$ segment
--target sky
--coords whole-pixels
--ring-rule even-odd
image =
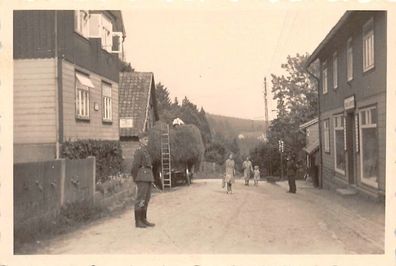
[[[123,11],[123,18],[127,37],[124,44],[127,59],[136,71],[153,72],[156,83],[160,82],[166,86],[170,92],[172,100],[177,97],[180,102],[185,96],[199,107],[203,107],[208,113],[251,119],[264,119],[265,112],[264,101],[264,77],[267,77],[268,105],[269,120],[276,117],[276,103],[271,96],[271,74],[282,74],[281,64],[286,62],[287,55],[312,53],[345,12],[345,7],[333,5],[323,9],[311,8],[301,4],[272,4],[268,1],[251,1],[247,4],[231,1],[222,1],[223,5],[215,5],[211,2],[187,0],[178,3],[164,2],[160,5],[143,5]]]

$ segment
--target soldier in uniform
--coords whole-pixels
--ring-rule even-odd
[[[296,193],[296,187],[295,176],[297,172],[297,167],[295,157],[290,157],[289,155],[287,158],[287,173],[289,188],[289,193]]]
[[[154,226],[156,225],[147,221],[147,211],[148,205],[151,195],[151,189],[154,178],[152,170],[152,161],[149,153],[147,148],[148,138],[147,133],[143,133],[139,135],[140,146],[135,152],[131,172],[133,179],[136,184],[137,188],[137,195],[134,209],[135,221],[135,226],[138,228],[144,228],[150,226]]]

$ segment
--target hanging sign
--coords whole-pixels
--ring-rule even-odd
[[[133,126],[133,119],[131,118],[121,118],[120,121],[120,128],[132,128]]]
[[[354,95],[352,96],[351,96],[347,98],[344,99],[344,109],[347,110],[354,109],[355,107],[355,99]]]

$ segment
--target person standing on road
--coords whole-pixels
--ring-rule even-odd
[[[257,164],[254,168],[254,185],[257,186],[260,179],[260,172],[259,167]]]
[[[293,157],[288,156],[287,159],[287,173],[289,188],[289,193],[296,193],[296,187],[295,176],[297,171],[296,170],[297,168],[296,163]]]
[[[243,163],[242,167],[244,171],[244,175],[245,185],[248,186],[249,184],[249,180],[251,175],[253,171],[253,169],[252,162],[250,160],[249,155]]]
[[[233,154],[231,153],[225,163],[225,175],[224,182],[226,183],[227,189],[227,194],[230,193],[232,194],[232,183],[234,183],[235,171],[235,163],[233,159]]]
[[[147,221],[147,211],[148,205],[151,195],[151,189],[154,178],[152,170],[152,161],[149,153],[147,147],[148,140],[148,136],[146,132],[139,135],[139,140],[140,144],[139,148],[135,151],[132,166],[131,172],[133,179],[136,184],[137,188],[137,195],[135,204],[134,208],[135,222],[135,226],[138,228],[142,228],[155,226],[156,225]]]

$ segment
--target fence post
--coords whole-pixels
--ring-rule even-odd
[[[92,166],[93,164],[93,169],[92,180],[93,184],[92,191],[91,195],[93,204],[95,204],[95,199],[96,183],[96,157],[94,156],[89,156],[88,159],[91,159],[93,163]]]
[[[66,160],[64,159],[56,159],[59,160],[61,164],[60,171],[60,200],[60,204],[61,208],[64,204],[65,192],[65,188],[66,170]]]

